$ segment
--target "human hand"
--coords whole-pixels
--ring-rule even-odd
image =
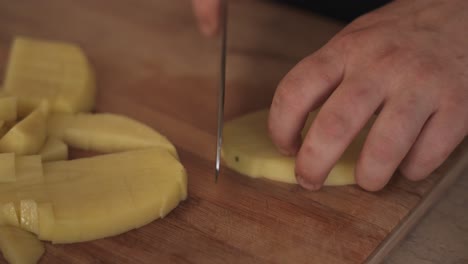
[[[356,166],[355,173],[357,183],[366,190],[377,191],[385,186],[395,171],[399,169],[402,174],[412,180],[420,180],[426,177],[443,162],[468,133],[468,0],[416,0],[410,1],[398,0],[380,9],[358,18],[333,38],[322,48],[299,63],[286,75],[277,88],[270,111],[269,124],[270,133],[273,141],[283,153],[296,156],[296,173],[298,181],[303,187],[313,190],[319,189],[332,168],[346,148],[374,113],[380,112],[368,136]],[[307,114],[324,103],[302,143],[300,133]]]
[[[207,36],[213,36],[217,34],[219,30],[220,8],[221,0],[192,0],[192,4],[199,28],[202,33]]]

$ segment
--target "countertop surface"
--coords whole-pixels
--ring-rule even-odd
[[[417,264],[444,263],[463,264],[468,263],[468,171],[466,168],[464,172],[457,181],[423,218],[399,246],[393,250],[388,257],[384,264],[410,263]]]

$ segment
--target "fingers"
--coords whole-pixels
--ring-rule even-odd
[[[462,111],[439,111],[433,115],[426,125],[425,128],[400,166],[400,172],[410,180],[420,180],[426,177],[444,162],[457,145],[461,143],[466,135],[468,120],[463,120]]]
[[[219,30],[220,3],[221,0],[192,0],[193,9],[198,23],[199,28],[202,33],[207,36],[212,36],[217,34]]]
[[[296,173],[298,182],[307,189],[316,190],[320,188],[331,170],[353,139],[367,122],[374,112],[382,102],[383,98],[382,90],[377,87],[373,82],[367,79],[353,79],[351,80],[345,80],[336,90],[323,106],[313,123],[306,136],[298,154],[296,161]]]
[[[300,134],[308,114],[326,99],[341,81],[343,74],[343,61],[330,49],[325,50],[321,50],[303,60],[292,69],[284,78],[280,83],[275,93],[270,110],[269,121],[269,129],[272,140],[278,148],[283,154],[290,155],[296,154],[300,146]]]
[[[370,191],[375,191],[379,190],[385,186],[404,158],[417,138],[427,120],[434,111],[433,107],[429,99],[405,94],[393,98],[385,104],[381,112],[369,133],[358,161],[355,172],[357,183],[363,188]]]

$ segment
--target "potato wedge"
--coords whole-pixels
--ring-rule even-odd
[[[47,121],[49,108],[47,103],[43,102],[38,107],[38,108],[10,129],[0,140],[0,152],[10,152],[21,155],[37,154],[42,147],[45,141],[47,134]]]
[[[4,257],[9,263],[14,264],[34,264],[38,262],[44,253],[45,249],[43,243],[34,235],[28,232],[15,227],[4,226],[0,226],[0,249]]]

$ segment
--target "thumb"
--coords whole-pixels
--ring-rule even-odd
[[[192,0],[192,4],[199,28],[202,33],[207,36],[213,36],[217,34],[219,30],[220,3],[221,0]]]

